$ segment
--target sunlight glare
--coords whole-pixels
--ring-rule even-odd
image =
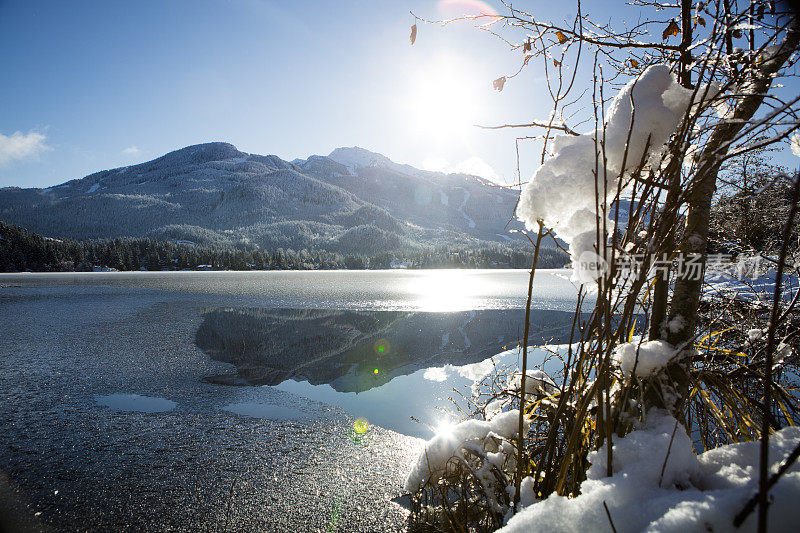
[[[415,131],[429,135],[439,139],[463,138],[476,122],[477,110],[479,99],[476,88],[476,81],[469,76],[466,67],[459,60],[449,57],[443,57],[417,72],[412,76],[407,105],[409,109]]]
[[[435,432],[436,436],[440,436],[446,439],[449,439],[453,437],[455,425],[451,420],[447,419],[442,419],[435,428]]]
[[[480,295],[486,293],[486,286],[481,278],[470,273],[458,270],[441,270],[417,274],[408,281],[405,289],[413,298],[413,302],[421,311],[438,312],[453,312],[474,309]]]

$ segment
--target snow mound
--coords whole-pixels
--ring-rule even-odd
[[[691,101],[691,91],[683,88],[674,80],[666,65],[653,65],[625,86],[615,97],[608,111],[604,130],[594,131],[578,136],[556,136],[553,141],[553,155],[537,171],[521,194],[518,210],[519,218],[532,230],[538,229],[537,221],[541,219],[547,227],[552,227],[559,236],[570,244],[570,251],[575,267],[573,277],[582,283],[596,279],[598,273],[589,264],[597,264],[580,256],[586,253],[594,254],[597,245],[596,228],[599,216],[596,205],[596,174],[607,179],[609,195],[604,201],[610,201],[616,193],[619,176],[633,172],[643,160],[655,163],[670,135],[675,131]],[[607,161],[604,169],[599,152],[600,142],[604,142]],[[610,221],[606,221],[608,231],[614,228]],[[604,188],[601,181],[599,188],[601,195]]]
[[[471,419],[466,420],[439,434],[427,442],[424,448],[413,465],[405,481],[404,486],[405,491],[409,493],[415,493],[429,481],[435,481],[445,469],[447,463],[452,457],[460,455],[465,447],[471,445],[476,445],[484,448],[484,442],[488,437],[495,435],[507,440],[515,438],[517,434],[519,418],[519,409],[496,414],[491,420],[485,421]],[[495,450],[486,450],[491,452]]]
[[[611,530],[603,503],[607,505],[616,530],[620,533],[646,531],[658,532],[733,531],[733,519],[758,488],[758,442],[743,443],[723,446],[696,456],[684,428],[665,412],[653,410],[649,414],[647,423],[625,437],[613,440],[613,475],[606,478],[606,446],[588,456],[592,464],[581,487],[581,495],[574,498],[553,495],[522,510],[500,530],[504,533],[540,531],[557,532],[597,531]],[[779,480],[770,493],[775,500],[770,507],[769,522],[771,531],[797,531],[797,503],[800,499],[800,465],[796,464]],[[800,427],[788,427],[773,435],[770,440],[770,455],[773,471],[800,440]],[[755,514],[751,514],[739,531],[755,531]]]

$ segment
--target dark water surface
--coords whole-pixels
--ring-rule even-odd
[[[381,531],[403,529],[406,511],[391,500],[399,495],[407,465],[431,431],[410,416],[435,427],[454,388],[468,387],[489,368],[488,358],[515,346],[521,335],[527,278],[525,271],[472,271],[270,272],[211,272],[0,275],[0,470],[9,477],[17,496],[45,524],[57,530],[91,529],[158,530],[170,529],[299,530]],[[534,341],[563,340],[571,321],[576,289],[556,272],[537,272],[531,333]],[[355,433],[352,421],[366,418],[372,427],[364,434]]]

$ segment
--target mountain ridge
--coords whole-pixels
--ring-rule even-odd
[[[391,161],[387,156],[358,147],[339,147],[326,156],[315,155],[289,162],[277,156],[245,153],[226,141],[187,146],[139,164],[100,171],[44,189],[0,188],[0,218],[46,236],[80,239],[131,237],[183,240],[207,244],[262,248],[317,249],[347,253],[401,252],[443,246],[458,248],[491,246],[521,248],[525,246],[523,239],[507,231],[523,227],[512,218],[517,192],[502,188],[480,177],[427,171]]]

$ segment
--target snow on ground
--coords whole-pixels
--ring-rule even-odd
[[[758,475],[758,442],[726,445],[696,456],[684,428],[663,411],[651,411],[646,424],[623,438],[614,440],[613,475],[606,478],[606,446],[590,455],[591,467],[581,487],[581,495],[572,499],[556,495],[532,504],[510,519],[506,526],[499,531],[506,533],[539,531],[558,532],[589,531],[607,531],[611,529],[603,503],[607,505],[616,530],[620,533],[646,531],[671,532],[734,531],[733,522],[735,516],[757,489]],[[770,531],[797,531],[797,503],[800,499],[800,464],[795,464],[769,492],[775,500],[770,507],[769,519]],[[774,471],[800,440],[800,427],[788,427],[773,435],[770,440],[770,459]],[[738,531],[755,531],[755,512]]]
[[[603,502],[607,505],[618,533],[646,531],[671,532],[733,531],[733,519],[758,488],[758,442],[727,445],[697,455],[683,426],[665,411],[652,409],[627,437],[613,439],[612,476],[606,477],[606,446],[588,456],[591,465],[578,497],[570,498],[553,495],[541,501],[534,498],[532,478],[523,479],[521,490],[521,511],[510,519],[501,532],[574,532],[611,530]],[[485,447],[489,458],[496,456],[499,465],[503,454],[513,458],[514,448],[509,442],[496,447],[488,437],[493,433],[509,440],[516,435],[518,411],[501,412],[507,405],[501,400],[496,400],[484,408],[488,421],[470,419],[445,429],[430,440],[412,465],[405,482],[405,490],[413,493],[429,479],[436,480],[449,459],[473,447]],[[636,377],[643,377],[664,366],[675,354],[671,345],[661,342],[641,342],[635,337],[632,342],[621,345],[613,354],[625,375],[632,375],[637,349]],[[775,501],[770,507],[770,531],[795,531],[797,523],[796,502],[800,501],[800,463],[796,463],[770,492]],[[773,472],[800,441],[800,427],[788,427],[770,437],[770,460]],[[426,371],[425,379],[445,380],[451,370],[480,380],[494,369],[491,359],[480,364],[461,367],[446,366]],[[526,378],[526,394],[555,393],[556,386],[544,372],[532,368]],[[520,375],[518,371],[507,377],[506,389],[520,389]],[[755,531],[755,517],[753,513],[738,531]],[[495,359],[519,353],[519,347],[497,355]],[[561,351],[568,349],[564,345],[548,347]]]
[[[443,206],[447,206],[449,203],[449,199],[447,193],[442,190],[440,190],[440,201]]]
[[[99,183],[95,183],[87,190],[86,194],[90,194],[95,192],[100,188],[100,184]]]
[[[775,286],[776,272],[773,267],[768,272],[752,275],[746,272],[707,272],[705,294],[711,296],[720,295],[731,296],[735,294],[738,299],[752,300],[771,301],[773,297]],[[782,297],[789,301],[800,288],[800,281],[798,277],[787,273],[782,284]],[[762,265],[773,266],[765,260],[762,260]]]
[[[484,448],[489,437],[496,435],[508,440],[513,439],[518,429],[519,410],[514,410],[498,414],[489,421],[467,420],[442,431],[427,443],[415,462],[404,483],[405,490],[410,493],[414,493],[428,481],[437,479],[443,473],[447,463],[453,455],[463,453],[465,448],[474,445]],[[488,452],[497,452],[489,448]]]

